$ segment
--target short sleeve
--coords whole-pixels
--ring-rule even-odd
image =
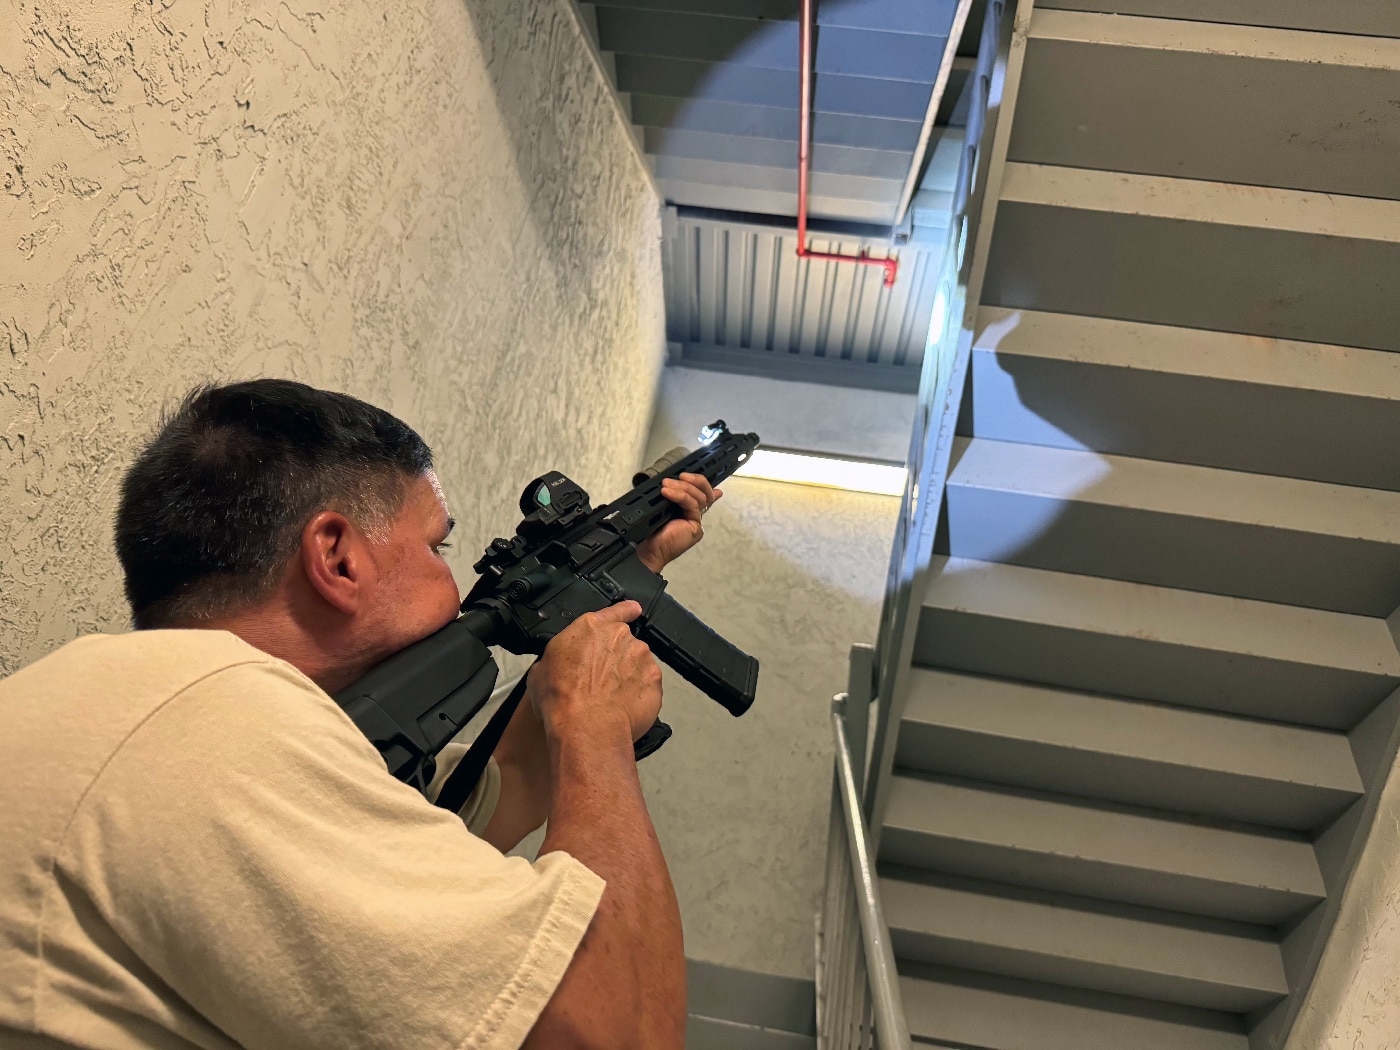
[[[508,858],[386,772],[378,755],[328,697],[289,666],[274,662],[226,668],[189,687],[152,715],[117,751],[81,804],[58,856],[61,870],[151,971],[232,1039],[247,1048],[514,1048],[520,1045],[561,979],[595,912],[603,881],[567,853],[551,853],[534,862]]]

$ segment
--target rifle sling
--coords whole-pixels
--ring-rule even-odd
[[[508,724],[525,692],[528,672],[517,681],[500,707],[492,716],[484,730],[469,747],[467,752],[446,779],[436,799],[435,805],[459,813],[478,783]]]

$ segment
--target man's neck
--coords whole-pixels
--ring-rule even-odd
[[[216,617],[189,626],[205,629],[226,630],[262,652],[291,664],[328,693],[334,693],[361,675],[364,669],[356,666],[347,666],[343,650],[334,651],[318,638],[318,633],[299,621],[288,608],[277,602],[267,602],[237,612]]]

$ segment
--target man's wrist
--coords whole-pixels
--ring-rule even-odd
[[[547,716],[542,717],[546,740],[552,752],[558,747],[580,744],[592,747],[631,746],[631,723],[625,711],[611,705],[591,705],[587,710],[570,710],[566,704],[556,704]]]

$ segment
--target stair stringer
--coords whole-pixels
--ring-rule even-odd
[[[1292,991],[1283,1002],[1249,1017],[1251,1050],[1283,1050],[1308,1001],[1308,996],[1348,897],[1347,892],[1363,851],[1375,825],[1385,784],[1400,754],[1400,690],[1395,691],[1348,735],[1366,793],[1319,835],[1315,847],[1329,896],[1284,932],[1281,944],[1285,969]]]

